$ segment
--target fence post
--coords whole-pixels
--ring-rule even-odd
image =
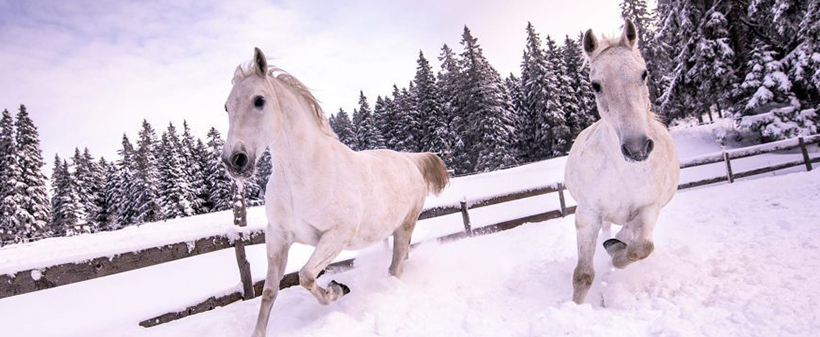
[[[468,209],[466,201],[462,201],[460,202],[461,206],[461,210],[464,227],[465,231],[468,235],[468,236],[472,236],[472,232],[470,220],[468,212]]]
[[[558,190],[560,205],[560,209],[562,217],[566,216],[566,206],[565,199],[563,191],[564,191],[564,187],[563,183],[559,183],[558,186]]]
[[[731,166],[729,154],[728,153],[724,151],[723,153],[723,157],[726,164],[726,168],[728,181],[729,183],[733,183],[734,179]]]
[[[810,158],[808,154],[806,145],[804,141],[804,138],[802,136],[798,138],[802,153],[803,157],[806,167],[807,171],[811,171],[812,169],[812,164]]]
[[[245,237],[239,237],[234,243],[235,252],[240,274],[241,281],[243,286],[243,299],[248,300],[254,298],[254,292],[249,263],[247,260],[244,242]],[[247,227],[246,194],[244,186],[241,182],[234,182],[232,185],[234,224],[240,227]]]

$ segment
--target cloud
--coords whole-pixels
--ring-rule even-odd
[[[169,121],[179,125],[186,118],[197,135],[203,136],[212,125],[224,132],[228,125],[222,109],[235,66],[251,58],[253,47],[261,47],[275,64],[289,71],[313,89],[327,111],[355,108],[360,89],[371,99],[390,92],[393,82],[404,87],[413,78],[419,49],[438,67],[436,57],[443,42],[457,50],[463,25],[467,24],[478,38],[489,60],[502,74],[517,73],[525,40],[524,28],[530,20],[542,35],[551,34],[558,42],[590,26],[598,31],[614,31],[620,24],[617,1],[588,0],[520,1],[348,1],[188,1],[44,1],[0,2],[0,108],[15,110],[20,103],[26,104],[40,131],[44,156],[50,160],[56,152],[63,156],[72,155],[74,146],[89,147],[93,154],[114,158],[124,131],[133,139],[142,119],[147,119],[158,129],[163,131]]]

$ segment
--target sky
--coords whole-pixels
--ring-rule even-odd
[[[268,1],[256,0],[222,1],[200,0],[162,1],[0,1],[0,108],[16,113],[20,104],[25,104],[39,131],[47,175],[56,152],[63,158],[72,155],[75,147],[88,147],[93,155],[115,160],[124,132],[134,143],[142,120],[147,119],[160,133],[171,121],[179,130],[186,119],[195,135],[203,138],[212,125],[224,135],[229,124],[223,106],[231,87],[230,81],[237,65],[252,58],[254,46],[262,49],[273,64],[293,74],[308,86],[320,101],[326,113],[335,113],[341,107],[349,112],[357,106],[359,90],[363,91],[373,105],[376,95],[388,96],[394,83],[405,87],[413,77],[420,50],[438,71],[440,64],[437,57],[444,42],[460,53],[462,28],[467,25],[482,47],[490,63],[503,75],[519,74],[528,20],[542,36],[550,35],[561,44],[566,34],[574,38],[584,29],[616,34],[622,24],[618,0],[462,0],[454,1],[432,0],[398,1],[359,0],[341,1]]]

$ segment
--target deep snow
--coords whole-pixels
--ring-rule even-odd
[[[814,317],[804,304],[819,300],[807,280],[817,281],[818,266],[810,263],[788,273],[778,269],[794,266],[801,253],[816,254],[818,245],[804,221],[817,223],[817,211],[807,212],[818,200],[817,173],[804,173],[769,179],[757,179],[775,174],[758,176],[741,183],[681,192],[661,217],[672,225],[658,225],[658,249],[653,257],[624,271],[605,273],[605,259],[599,259],[599,279],[608,285],[597,283],[588,299],[595,302],[592,307],[565,303],[571,294],[569,278],[574,262],[574,233],[570,218],[530,225],[513,231],[446,245],[424,245],[414,252],[405,277],[400,281],[385,277],[389,253],[382,243],[361,252],[344,252],[340,260],[358,255],[357,270],[319,280],[324,283],[335,277],[351,286],[355,292],[329,307],[320,307],[311,296],[299,288],[285,289],[276,304],[271,329],[286,335],[321,335],[345,333],[352,335],[446,335],[533,335],[590,332],[691,334],[687,329],[707,329],[711,320],[714,331],[693,331],[704,334],[732,331],[726,320],[735,320],[749,326],[781,326],[760,317],[780,317],[783,321]],[[0,300],[0,336],[142,335],[247,335],[256,314],[258,299],[147,330],[137,327],[139,321],[204,300],[210,296],[238,289],[238,274],[232,249],[61,287]],[[218,213],[147,225],[115,232],[45,240],[0,248],[0,274],[120,252],[236,231],[229,213]],[[512,169],[456,179],[441,197],[428,200],[427,206],[450,204],[463,200],[551,184],[563,180],[564,157]],[[470,211],[474,227],[558,208],[557,196],[552,194]],[[682,159],[721,150],[715,138],[726,131],[727,123],[684,128],[672,131]],[[412,241],[418,242],[462,230],[460,214],[420,221]],[[767,154],[733,162],[737,171],[798,159],[800,154]],[[682,182],[725,174],[722,163],[682,171]],[[247,247],[254,277],[261,280],[265,273],[264,245]],[[299,270],[313,248],[299,245],[292,247],[287,270]],[[717,301],[716,288],[749,297],[747,291],[774,298]],[[262,208],[251,208],[248,215],[252,229],[265,226]],[[762,291],[768,285],[788,281],[807,289],[777,287],[783,294]],[[818,331],[815,321],[795,327],[800,334]],[[774,313],[766,313],[768,304],[793,296],[796,302],[770,307]],[[755,269],[737,261],[774,261],[780,264],[772,267],[754,263]],[[699,275],[715,265],[723,279]],[[714,264],[720,249],[725,249],[726,263]],[[801,247],[782,246],[770,251],[769,242],[780,242]],[[723,229],[728,225],[744,227],[736,234]],[[752,197],[772,199],[772,203],[746,199]],[[732,318],[715,314],[723,311],[734,313]],[[601,292],[608,308],[600,308]],[[800,166],[777,174],[804,170]],[[731,282],[740,282],[743,287],[731,288]],[[762,271],[775,271],[774,277]]]

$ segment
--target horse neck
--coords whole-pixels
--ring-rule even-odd
[[[281,170],[288,175],[293,174],[305,175],[315,171],[318,159],[324,157],[323,153],[327,151],[331,138],[325,134],[315,119],[314,112],[306,100],[295,94],[293,95],[282,95],[279,100],[288,100],[287,105],[297,107],[294,111],[282,111],[289,116],[282,120],[283,124],[270,146],[275,170]]]

